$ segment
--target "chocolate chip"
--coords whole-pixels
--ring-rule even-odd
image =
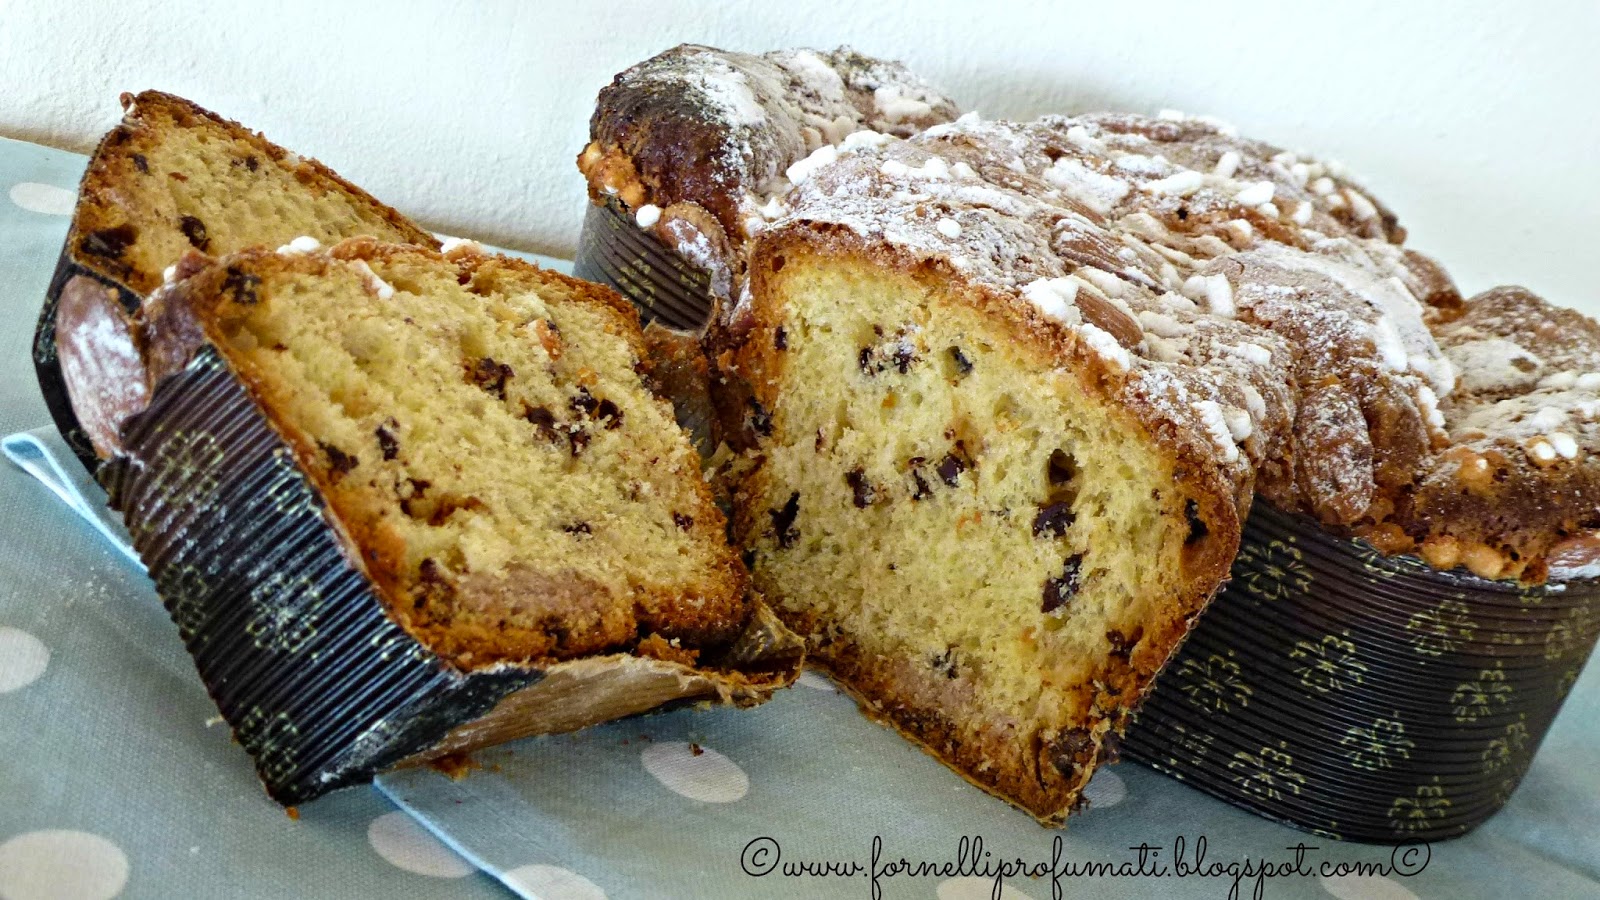
[[[393,460],[397,458],[399,447],[397,439],[390,427],[398,425],[392,419],[375,429],[375,436],[378,443],[384,460]]]
[[[789,548],[799,537],[798,530],[794,527],[799,511],[799,494],[795,491],[780,510],[768,510],[780,548]]]
[[[750,427],[759,435],[769,437],[772,433],[772,420],[770,415],[758,400],[750,398],[747,403],[750,409],[749,418]]]
[[[1093,746],[1093,739],[1090,730],[1079,728],[1072,728],[1058,735],[1050,744],[1050,762],[1063,776],[1074,777],[1080,768],[1080,760],[1084,760]]]
[[[853,502],[856,508],[865,508],[871,505],[876,495],[876,490],[868,481],[862,468],[858,467],[845,474],[845,480],[852,490]]]
[[[131,158],[134,165],[141,174],[149,174],[149,168],[147,158],[141,154],[132,154]]]
[[[415,608],[420,609],[430,602],[448,602],[454,593],[454,586],[447,581],[439,564],[433,558],[426,558],[419,564],[417,592],[413,602]]]
[[[81,239],[79,246],[84,253],[110,259],[120,259],[126,248],[136,240],[137,232],[131,224],[125,224],[90,233]]]
[[[963,353],[958,347],[950,347],[949,353],[954,364],[959,374],[963,376],[970,374],[973,369],[973,364]]]
[[[1045,613],[1051,613],[1063,607],[1072,600],[1080,587],[1079,580],[1082,558],[1081,554],[1075,554],[1066,558],[1061,576],[1047,579],[1044,584],[1041,610]]]
[[[1124,635],[1121,631],[1116,629],[1108,630],[1106,634],[1107,639],[1111,646],[1111,654],[1126,661],[1130,658],[1133,650],[1143,636],[1142,626],[1136,626],[1131,635]]]
[[[253,155],[250,155],[245,158],[245,166],[249,171],[254,172],[258,170],[259,165],[259,161],[257,157]]]
[[[893,364],[899,373],[904,374],[908,372],[910,367],[917,359],[915,352],[908,342],[902,341],[897,344],[892,357]]]
[[[230,295],[234,303],[243,305],[256,304],[259,298],[257,290],[261,282],[260,276],[248,274],[236,267],[230,266],[226,269],[222,290]]]
[[[873,348],[869,347],[863,347],[858,354],[858,367],[864,374],[871,375],[875,374],[876,370],[873,360]]]
[[[1205,523],[1199,516],[1198,505],[1194,499],[1187,499],[1185,505],[1184,514],[1189,526],[1189,531],[1185,541],[1185,545],[1192,545],[1208,536],[1208,529]]]
[[[580,427],[574,427],[571,431],[569,437],[571,444],[570,452],[572,457],[578,457],[589,444],[591,440],[591,436],[587,431]]]
[[[555,426],[555,416],[544,406],[530,407],[524,404],[523,418],[534,425],[540,436],[553,442],[559,436]]]
[[[607,398],[599,401],[595,411],[595,416],[605,423],[606,430],[614,430],[622,425],[623,413],[614,402]]]
[[[1048,534],[1056,538],[1063,537],[1076,519],[1069,503],[1063,502],[1048,503],[1040,508],[1032,524],[1033,536],[1038,537]]]
[[[968,466],[966,462],[953,451],[945,457],[939,464],[936,471],[942,480],[949,486],[954,487],[958,485],[960,475],[967,470]]]
[[[328,459],[329,467],[329,478],[331,482],[337,484],[343,476],[355,468],[359,464],[358,456],[346,453],[336,446],[323,442],[318,442],[319,447]]]
[[[506,396],[506,385],[508,380],[515,376],[511,366],[497,362],[490,357],[484,357],[468,368],[468,378],[472,383],[499,399],[504,400]]]
[[[943,652],[932,657],[932,668],[937,672],[952,680],[958,677],[958,670],[954,648],[947,648]]]
[[[209,245],[209,239],[206,227],[202,220],[194,216],[184,215],[179,220],[180,229],[191,244],[197,249],[204,252]]]
[[[908,462],[914,483],[912,499],[919,500],[930,496],[932,491],[931,487],[923,477],[920,468],[927,461],[922,457],[913,457]]]
[[[592,530],[589,523],[580,521],[564,527],[563,532],[574,535],[592,535]]]
[[[586,388],[580,386],[575,395],[569,402],[569,406],[574,412],[587,417],[593,417],[598,406],[598,402]]]
[[[681,530],[688,531],[692,528],[694,521],[692,517],[678,512],[672,512],[672,519],[675,525]]]
[[[782,326],[778,326],[775,330],[774,335],[774,345],[776,349],[780,351],[787,350],[788,346],[786,331]]]
[[[1189,214],[1186,207],[1179,207],[1176,213],[1177,217],[1180,221],[1186,221]]]
[[[440,571],[438,563],[433,558],[426,558],[421,561],[419,568],[419,579],[424,582],[438,582],[443,580]]]

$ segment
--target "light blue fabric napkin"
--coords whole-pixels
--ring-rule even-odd
[[[1537,896],[1600,896],[1600,754],[1594,751],[1600,677],[1590,670],[1575,688],[1570,709],[1509,807],[1477,833],[1399,859],[1392,848],[1332,842],[1245,813],[1163,776],[1130,764],[1102,769],[1088,787],[1092,806],[1062,831],[1052,831],[975,789],[888,730],[870,722],[822,676],[812,671],[769,703],[753,710],[685,710],[611,723],[574,734],[534,738],[476,753],[475,768],[459,781],[426,767],[395,771],[378,777],[377,788],[452,849],[520,896],[540,900],[641,897],[866,898],[876,883],[883,897],[971,900],[989,896],[998,871],[1005,897],[1044,900],[1057,882],[1069,896],[1089,889],[1106,896],[1226,897],[1238,875],[1241,896],[1252,896],[1258,880],[1266,897],[1376,898],[1502,896],[1537,885]],[[104,494],[50,428],[5,437],[4,451],[131,560],[124,531],[104,506]],[[388,843],[413,866],[449,870],[449,859],[431,858],[390,821],[368,839]],[[1307,874],[1266,877],[1239,873],[1237,863],[1288,865],[1302,843]],[[1180,838],[1189,864],[1222,866],[1214,875],[1156,876],[1150,870],[1172,866]],[[1059,876],[1001,872],[1003,859],[1049,870],[1053,856],[1068,872]],[[1386,866],[1383,874],[1322,873],[1323,863]],[[936,867],[932,874],[890,870],[901,859]],[[1144,845],[1147,874],[1135,875]]]

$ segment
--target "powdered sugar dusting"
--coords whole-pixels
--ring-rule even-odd
[[[849,154],[815,170],[786,200],[790,215],[774,223],[773,241],[789,228],[835,227],[913,258],[944,258],[971,286],[1009,298],[1078,334],[1077,345],[1122,374],[1121,399],[1203,441],[1231,477],[1256,484],[1268,500],[1359,531],[1406,513],[1391,498],[1435,472],[1459,471],[1455,449],[1506,441],[1556,467],[1584,464],[1599,443],[1600,349],[1581,359],[1551,360],[1542,343],[1510,336],[1496,324],[1441,344],[1429,326],[1443,314],[1418,299],[1454,295],[1447,279],[1392,244],[1392,221],[1334,165],[1244,139],[1205,119],[1098,115],[1014,123],[965,119]],[[1561,420],[1543,420],[1525,392],[1547,382],[1539,404],[1561,410]],[[1442,519],[1427,519],[1423,531],[1447,525]],[[1572,389],[1588,377],[1589,394]],[[1479,398],[1492,384],[1499,396]]]

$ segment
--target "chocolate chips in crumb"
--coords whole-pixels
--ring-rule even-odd
[[[852,497],[854,506],[859,509],[868,507],[872,504],[876,496],[876,490],[867,479],[862,468],[858,467],[846,473],[845,479],[852,491]]]
[[[204,222],[195,216],[185,215],[180,217],[179,224],[180,229],[190,243],[194,248],[203,252],[207,250],[210,242]]]
[[[1074,777],[1080,768],[1080,762],[1089,752],[1093,746],[1093,737],[1087,729],[1073,728],[1058,735],[1050,744],[1050,762],[1063,776]]]
[[[555,418],[552,412],[543,406],[535,407],[524,405],[523,418],[532,424],[542,438],[551,441],[556,441],[559,437],[555,424]]]
[[[328,471],[330,481],[336,484],[359,464],[359,460],[356,455],[346,453],[334,445],[323,442],[318,442],[319,447],[328,459]]]
[[[595,411],[595,417],[604,423],[604,427],[608,430],[614,430],[622,426],[623,414],[619,407],[610,399],[600,399]]]
[[[381,452],[382,458],[387,461],[396,459],[399,451],[398,441],[392,429],[398,425],[391,419],[384,424],[377,427],[374,433]]]
[[[694,521],[692,517],[682,513],[676,512],[672,512],[672,519],[675,525],[681,530],[688,531],[693,527]]]
[[[79,245],[81,251],[87,254],[109,259],[120,259],[127,248],[137,240],[137,232],[131,224],[125,224],[90,233],[81,239]]]
[[[575,413],[592,418],[596,413],[599,403],[587,388],[580,386],[575,394],[569,401],[569,406]]]
[[[777,510],[768,510],[773,526],[774,532],[780,548],[788,549],[800,537],[795,525],[799,510],[799,492],[794,492],[782,508]]]
[[[958,442],[956,450],[950,453],[939,463],[937,470],[939,477],[950,487],[958,487],[960,475],[969,469],[969,463],[961,455],[962,447]]]
[[[778,326],[775,330],[774,335],[774,348],[780,351],[787,350],[788,346],[786,330],[782,326]]]
[[[1075,521],[1075,515],[1069,503],[1063,502],[1054,502],[1042,506],[1032,522],[1032,532],[1035,537],[1048,536],[1059,538],[1064,536]]]
[[[1131,634],[1126,635],[1121,631],[1116,629],[1108,630],[1106,634],[1107,639],[1111,646],[1111,654],[1126,661],[1130,658],[1133,650],[1143,636],[1143,626],[1136,626]]]
[[[926,461],[924,457],[913,457],[908,462],[914,485],[912,496],[912,500],[921,500],[931,495],[932,491],[931,486],[923,476],[921,470]]]
[[[140,173],[148,175],[150,172],[147,159],[143,154],[132,154],[131,157],[133,164]]]
[[[1044,584],[1041,609],[1045,613],[1052,613],[1062,608],[1074,598],[1080,586],[1080,573],[1082,562],[1082,554],[1074,554],[1066,559],[1060,576],[1047,579]]]
[[[471,382],[500,400],[505,400],[507,382],[514,377],[514,371],[510,365],[499,363],[490,357],[484,357],[468,367],[468,377]]]

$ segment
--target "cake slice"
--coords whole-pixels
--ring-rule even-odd
[[[132,340],[132,321],[145,297],[162,284],[171,267],[188,251],[218,256],[252,247],[276,248],[302,236],[327,244],[358,235],[437,248],[434,237],[315,160],[300,157],[237,125],[174,95],[148,90],[138,95],[122,94],[124,119],[99,142],[83,178],[71,227],[36,330],[34,356],[45,399],[66,440],[91,468],[117,447],[116,424],[147,401],[151,386]]]
[[[796,675],[800,647],[753,599],[688,439],[643,379],[645,343],[631,307],[607,289],[462,247],[449,253],[358,238],[326,250],[246,251],[215,260],[187,257],[177,280],[150,299],[139,327],[154,389],[149,406],[127,419],[120,449],[101,474],[209,689],[273,795],[285,804],[303,801],[403,759],[587,724],[677,701],[758,702]]]
[[[1061,120],[1014,126],[966,118],[910,139],[865,142],[816,169],[785,200],[789,214],[757,237],[749,264],[750,292],[708,336],[722,379],[718,396],[723,433],[746,452],[735,486],[735,534],[750,549],[753,577],[780,615],[808,639],[812,659],[828,668],[860,701],[968,779],[1054,825],[1073,810],[1097,763],[1112,756],[1129,715],[1229,571],[1260,466],[1282,453],[1293,408],[1288,376],[1293,346],[1278,335],[1225,314],[1224,283],[1186,280],[1201,263],[1138,235],[1158,225],[1134,191],[1177,167],[1151,158],[1120,172],[1085,148],[1129,123]],[[1194,251],[1233,249],[1213,234]]]

